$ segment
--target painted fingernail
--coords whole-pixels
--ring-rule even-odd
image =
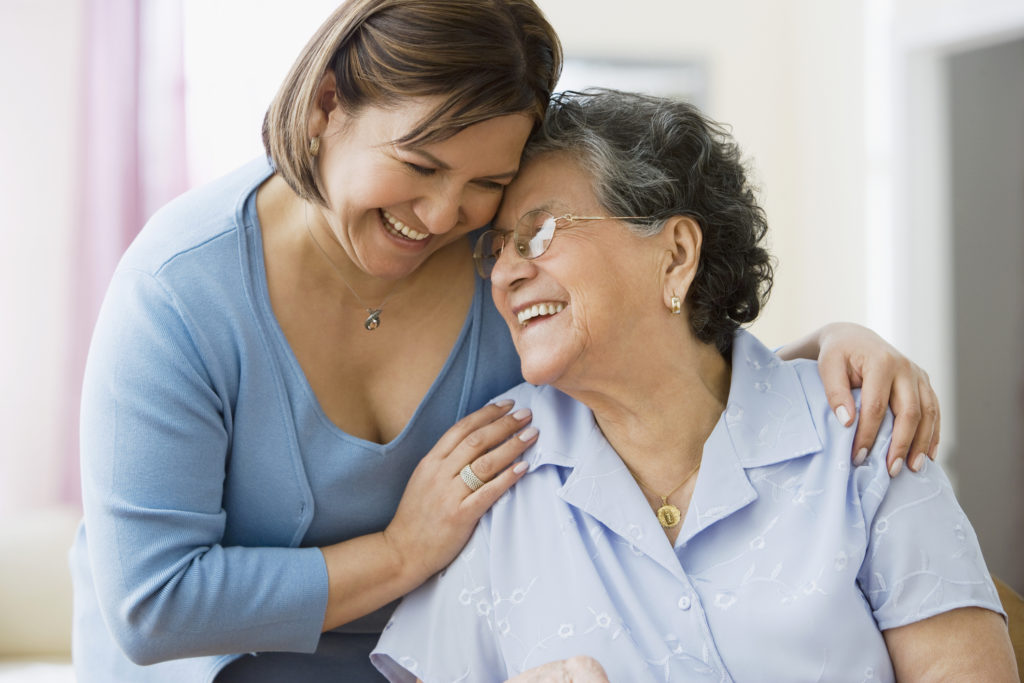
[[[531,409],[526,408],[522,408],[513,413],[512,415],[515,419],[520,420],[524,420],[529,417],[532,413]]]
[[[518,437],[521,441],[526,442],[530,440],[535,437],[538,433],[538,429],[531,426],[520,433]]]
[[[520,462],[514,466],[513,471],[516,474],[520,474],[525,471],[528,467],[528,463],[524,462]]]
[[[903,464],[903,459],[898,457],[892,464],[889,468],[889,473],[891,477],[896,477],[900,472],[902,468]]]
[[[850,415],[847,409],[844,405],[840,405],[835,411],[835,414],[840,423],[844,425],[844,426],[848,424],[850,420]]]
[[[494,403],[495,406],[503,408],[508,408],[514,404],[514,400],[510,399],[502,399]]]
[[[919,472],[924,463],[925,455],[924,453],[917,453],[912,457],[908,463],[909,468],[914,472]]]
[[[853,460],[854,466],[860,467],[865,461],[867,457],[868,453],[868,448],[861,448],[857,453]]]

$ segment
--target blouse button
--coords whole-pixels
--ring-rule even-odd
[[[679,599],[677,605],[680,610],[688,610],[691,606],[691,600],[689,596],[685,595]]]

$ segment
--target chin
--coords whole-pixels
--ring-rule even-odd
[[[521,360],[521,373],[524,379],[531,384],[538,386],[543,385],[555,385],[558,380],[562,377],[563,373],[562,369],[549,362],[531,362],[527,357]]]
[[[514,333],[513,341],[519,356],[521,373],[525,380],[534,385],[557,385],[579,362],[579,350],[572,344],[566,344],[565,340],[557,337],[553,338],[549,335],[542,338],[533,338],[525,339]]]

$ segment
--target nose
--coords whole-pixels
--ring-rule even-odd
[[[422,198],[414,210],[427,230],[432,234],[439,235],[448,233],[464,220],[463,204],[461,191],[455,188],[441,190],[428,196]]]
[[[536,267],[533,261],[521,258],[516,251],[511,235],[508,235],[503,248],[495,261],[490,277],[493,287],[504,290],[511,290],[515,288],[522,282],[532,277]]]

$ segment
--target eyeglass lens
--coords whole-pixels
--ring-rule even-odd
[[[556,228],[557,220],[550,212],[536,210],[523,215],[517,224],[514,236],[515,245],[518,253],[521,257],[529,259],[537,258],[545,252],[550,245]]]
[[[485,278],[489,276],[502,250],[508,241],[512,241],[519,256],[526,259],[534,259],[545,253],[552,241],[557,225],[558,219],[547,211],[535,210],[523,215],[517,223],[512,235],[494,230],[488,230],[481,235],[474,249],[474,256],[479,274]]]

